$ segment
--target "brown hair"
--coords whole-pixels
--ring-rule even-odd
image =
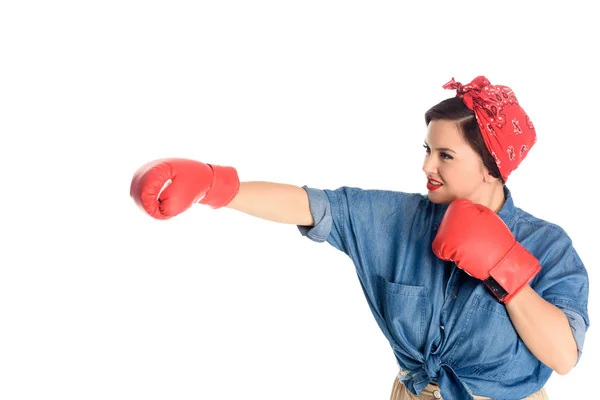
[[[498,178],[504,183],[496,163],[489,151],[482,136],[477,120],[473,111],[466,106],[461,98],[457,97],[453,97],[442,101],[429,109],[425,114],[425,121],[427,126],[433,120],[437,120],[441,119],[455,121],[459,129],[463,134],[465,139],[473,149],[481,158],[485,166],[493,177]]]

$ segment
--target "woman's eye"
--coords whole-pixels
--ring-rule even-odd
[[[445,152],[440,152],[440,157],[445,160],[451,160],[454,158]],[[429,154],[431,153],[431,148],[430,150],[429,146],[424,144],[423,146],[426,150],[426,153]]]

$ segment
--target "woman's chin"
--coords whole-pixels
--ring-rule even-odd
[[[433,203],[438,204],[447,204],[451,203],[452,199],[451,196],[445,195],[443,193],[439,193],[435,191],[428,191],[427,196],[429,200]]]

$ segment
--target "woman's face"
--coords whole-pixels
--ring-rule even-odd
[[[429,123],[424,145],[426,150],[423,169],[427,177],[428,198],[434,203],[447,204],[457,198],[467,198],[478,204],[488,193],[491,185],[485,185],[494,179],[489,174],[481,158],[470,146],[464,138],[455,121],[441,120],[434,120]]]

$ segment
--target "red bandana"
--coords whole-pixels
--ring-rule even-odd
[[[505,183],[510,173],[516,169],[536,141],[536,133],[532,122],[518,103],[516,96],[510,88],[502,85],[491,85],[489,80],[483,76],[478,76],[471,83],[464,85],[455,81],[454,78],[443,86],[444,89],[455,89],[457,92],[456,96],[462,99],[468,108],[474,111],[481,132],[489,151],[494,158]]]

